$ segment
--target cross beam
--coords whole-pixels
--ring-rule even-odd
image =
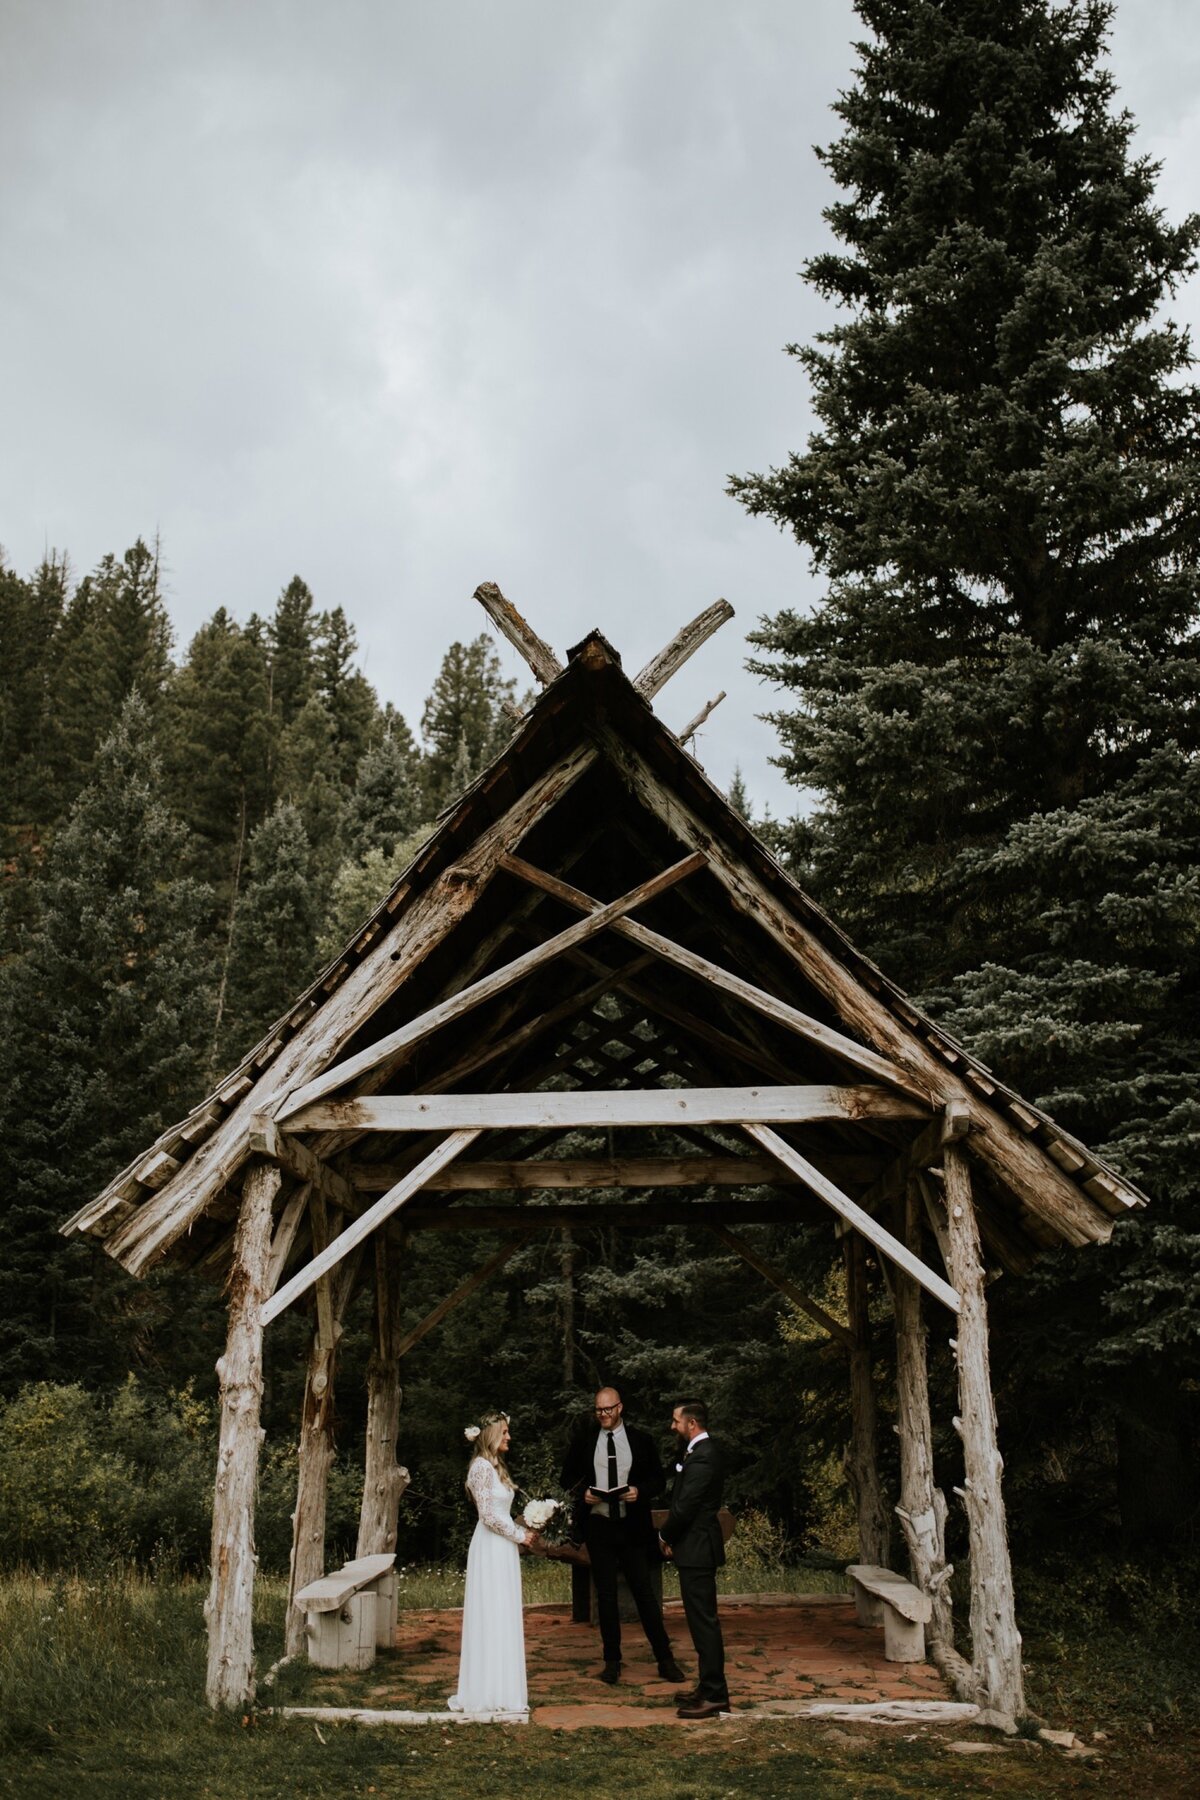
[[[623,918],[624,914],[648,902],[705,865],[706,856],[696,851],[609,904],[589,910],[590,916],[449,997],[360,1052],[336,1064],[286,1097],[275,1116],[282,1123],[304,1106],[378,1066],[403,1049],[408,1049],[455,1019],[506,990],[527,975]]]
[[[441,1207],[415,1202],[404,1213],[405,1229],[415,1232],[460,1233],[470,1231],[544,1231],[598,1227],[638,1230],[680,1226],[791,1224],[806,1222],[810,1215],[793,1201],[710,1201],[681,1199],[677,1201],[655,1200],[642,1203],[597,1202],[540,1204],[532,1202],[495,1206],[469,1204]]]

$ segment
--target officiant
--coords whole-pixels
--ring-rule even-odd
[[[596,1591],[604,1664],[598,1678],[611,1686],[620,1680],[622,1663],[617,1574],[623,1574],[662,1678],[675,1683],[687,1678],[673,1657],[659,1601],[651,1585],[651,1560],[660,1556],[650,1508],[666,1487],[666,1477],[652,1436],[625,1422],[622,1398],[615,1388],[605,1387],[595,1395],[593,1421],[570,1445],[562,1473],[562,1484],[576,1499],[577,1521],[588,1550]]]

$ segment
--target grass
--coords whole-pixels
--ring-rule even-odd
[[[887,1731],[788,1719],[736,1722],[689,1730],[686,1756],[672,1730],[558,1733],[531,1727],[328,1728],[256,1714],[213,1717],[202,1703],[205,1651],[202,1583],[118,1571],[105,1578],[11,1576],[0,1580],[0,1794],[50,1800],[79,1796],[84,1800],[256,1800],[268,1797],[479,1795],[496,1791],[537,1800],[576,1786],[598,1800],[719,1800],[732,1795],[948,1800],[969,1796],[1101,1796],[1126,1787],[1166,1800],[1193,1794],[1200,1731],[1194,1709],[1195,1667],[1188,1644],[1167,1645],[1112,1624],[1075,1640],[1060,1630],[1028,1633],[1031,1701],[1057,1725],[1107,1731],[1102,1765],[1068,1762],[1055,1752],[1023,1743],[995,1756],[968,1759],[947,1751],[954,1730]],[[262,1668],[273,1660],[281,1635],[284,1589],[280,1580],[259,1582],[256,1624]],[[462,1584],[440,1570],[406,1570],[407,1605],[458,1605]],[[568,1572],[555,1564],[527,1568],[529,1599],[565,1599]],[[783,1589],[787,1572],[764,1569],[760,1586]],[[730,1587],[748,1592],[750,1572],[733,1570]],[[287,1683],[303,1690],[307,1670]]]

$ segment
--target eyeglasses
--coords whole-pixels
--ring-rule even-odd
[[[598,1406],[593,1409],[597,1415],[605,1415],[619,1412],[621,1408],[620,1404],[611,1406]]]

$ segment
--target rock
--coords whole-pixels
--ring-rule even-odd
[[[1097,1729],[1093,1731],[1092,1736],[1093,1741],[1099,1743],[1106,1742],[1109,1734],[1102,1730]]]
[[[1100,1760],[1100,1753],[1095,1747],[1078,1744],[1065,1750],[1064,1757],[1069,1760]]]
[[[980,1711],[974,1722],[979,1726],[995,1730],[1007,1736],[1016,1736],[1018,1729],[1015,1721],[1011,1715],[994,1709],[985,1709]]]
[[[1043,1727],[1039,1731],[1038,1736],[1041,1740],[1065,1751],[1082,1747],[1082,1741],[1071,1730],[1055,1730]]]
[[[949,1742],[946,1747],[951,1752],[964,1755],[987,1754],[1007,1754],[1009,1746],[992,1741],[959,1740]]]

